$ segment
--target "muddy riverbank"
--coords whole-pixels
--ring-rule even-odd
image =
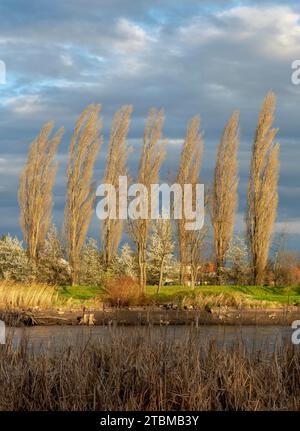
[[[7,325],[16,327],[25,326],[75,325],[88,325],[92,326],[96,325],[123,326],[149,326],[188,325],[192,326],[209,325],[289,325],[295,320],[300,319],[300,307],[284,307],[276,309],[272,308],[268,309],[235,309],[225,308],[194,310],[196,309],[169,309],[166,307],[136,307],[134,308],[92,310],[72,310],[68,311],[64,310],[18,310],[0,311],[0,319],[4,321]]]

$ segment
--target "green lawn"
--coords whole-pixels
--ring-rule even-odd
[[[224,293],[244,295],[249,298],[254,300],[276,302],[283,304],[294,304],[298,302],[300,303],[300,288],[265,287],[249,286],[197,286],[194,290],[190,288],[176,285],[177,286],[167,286],[163,287],[160,294],[157,294],[157,286],[147,286],[147,296],[156,303],[162,303],[175,302],[185,297],[193,297],[201,292],[206,296]],[[98,287],[88,286],[68,286],[59,288],[59,297],[67,299],[73,299],[82,302],[94,299],[95,298],[104,298],[105,295],[102,289]]]
[[[62,298],[67,299],[71,299],[82,300],[82,301],[96,298],[101,292],[101,291],[98,287],[92,286],[68,286],[64,287],[60,287],[59,290],[59,296]]]
[[[147,288],[149,296],[158,301],[159,302],[168,302],[188,296],[193,296],[199,292],[208,295],[225,293],[237,293],[243,295],[245,295],[254,300],[277,302],[283,304],[300,302],[300,288],[265,287],[249,286],[198,286],[193,291],[190,287],[176,286],[165,286],[162,290],[160,294],[156,294],[156,286],[150,286]]]

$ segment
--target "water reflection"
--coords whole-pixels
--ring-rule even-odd
[[[9,328],[7,337],[12,338],[13,346],[16,348],[25,337],[28,341],[28,347],[36,352],[40,351],[44,352],[48,351],[58,351],[77,344],[96,343],[106,344],[109,343],[117,343],[121,339],[140,340],[145,343],[157,343],[161,342],[176,343],[186,342],[187,340],[200,346],[213,342],[219,347],[230,347],[236,344],[246,347],[249,351],[260,350],[274,351],[275,347],[284,344],[291,344],[292,329],[290,327],[278,326],[216,326],[202,326],[195,328],[184,326],[156,327],[119,327],[113,328],[106,326],[83,327],[79,326],[41,326],[26,328]]]

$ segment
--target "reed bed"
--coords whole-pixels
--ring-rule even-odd
[[[230,292],[211,294],[213,293],[209,293],[198,292],[193,296],[186,296],[182,298],[180,306],[185,307],[192,307],[196,308],[215,307],[227,307],[240,309],[241,308],[249,309],[254,308],[276,308],[280,307],[280,304],[272,301],[255,300],[244,294]]]
[[[16,309],[41,308],[49,308],[53,306],[57,300],[58,294],[55,287],[43,284],[37,284],[33,283],[29,284],[24,284],[5,282],[0,282],[0,308],[7,310]]]
[[[133,410],[300,410],[300,353],[294,346],[281,344],[275,349],[247,350],[245,345],[239,344],[229,347],[221,347],[214,343],[199,345],[191,336],[179,341],[161,338],[155,342],[137,330],[134,336],[123,333],[114,334],[113,330],[108,341],[79,339],[72,346],[64,343],[60,350],[36,352],[30,348],[30,340],[24,337],[18,347],[13,347],[12,339],[0,348],[0,410],[60,410],[69,411],[106,410],[110,411]]]

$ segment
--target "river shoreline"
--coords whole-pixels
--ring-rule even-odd
[[[166,307],[152,307],[110,308],[99,310],[90,309],[74,310],[34,310],[30,309],[26,310],[0,310],[0,319],[10,326],[20,327],[25,326],[78,325],[85,325],[96,326],[100,325],[119,326],[144,326],[187,325],[191,326],[210,325],[289,325],[294,321],[300,319],[300,308],[292,306],[288,307],[264,309],[233,309],[229,308],[205,309],[169,309]]]

